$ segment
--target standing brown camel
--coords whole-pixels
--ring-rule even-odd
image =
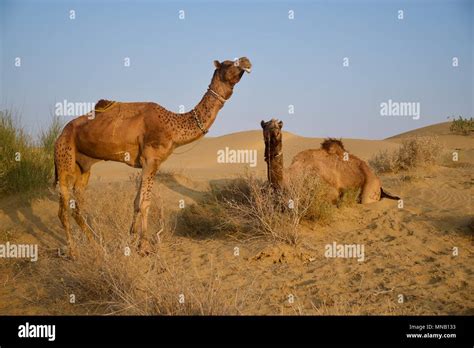
[[[67,124],[55,144],[55,160],[56,182],[59,182],[60,197],[59,206],[59,218],[66,232],[70,257],[76,256],[76,250],[72,235],[68,213],[69,207],[75,220],[90,241],[94,241],[93,234],[86,223],[81,209],[83,202],[83,193],[89,179],[92,165],[103,160],[121,162],[136,168],[142,168],[141,182],[134,203],[134,212],[130,232],[134,234],[138,233],[140,251],[146,253],[148,244],[146,240],[147,218],[154,178],[160,166],[176,148],[194,141],[204,136],[212,125],[219,111],[232,94],[234,86],[238,83],[245,72],[250,73],[251,63],[248,58],[244,57],[234,61],[214,61],[215,69],[210,85],[200,102],[189,112],[182,114],[173,113],[153,102],[134,102],[126,103],[101,100],[96,104],[94,118],[89,115],[80,116]],[[74,190],[71,196],[70,187]]]
[[[303,173],[309,173],[317,175],[333,189],[334,201],[347,189],[360,189],[360,202],[364,204],[378,201],[382,198],[386,198],[398,200],[400,198],[385,191],[381,186],[380,180],[364,161],[346,151],[342,141],[330,138],[323,141],[320,149],[311,149],[305,150],[295,155],[286,173],[290,175],[297,175]],[[265,144],[265,158],[268,170],[268,179],[271,185],[276,188],[284,187],[282,148],[282,121],[273,119],[267,122],[261,121]]]

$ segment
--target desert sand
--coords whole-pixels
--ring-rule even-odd
[[[358,205],[338,209],[334,220],[326,225],[304,222],[300,241],[296,247],[262,238],[244,240],[216,233],[188,235],[177,230],[161,242],[158,253],[170,266],[184,268],[195,282],[215,276],[220,280],[218,290],[224,297],[235,298],[241,314],[380,314],[384,315],[399,314],[474,314],[474,260],[472,220],[472,177],[474,162],[474,137],[449,134],[449,123],[443,123],[419,129],[382,140],[343,139],[347,151],[367,160],[381,150],[396,150],[404,137],[416,135],[437,135],[444,145],[448,158],[443,164],[411,173],[381,175],[383,186],[403,198],[403,209],[398,208],[398,201],[384,200],[368,205]],[[248,170],[262,177],[266,175],[261,130],[256,130],[215,137],[208,137],[178,149],[161,168],[162,174],[157,176],[153,195],[160,198],[167,212],[179,209],[180,199],[187,205],[198,204],[214,184],[237,177]],[[39,243],[40,257],[44,257],[65,244],[65,236],[57,216],[57,202],[55,193],[35,197],[7,197],[0,201],[0,242]],[[44,285],[34,277],[36,265],[28,261],[0,260],[0,314],[86,314],[91,312],[86,306],[62,304],[59,293],[57,303],[46,302]],[[103,162],[93,166],[91,181],[86,192],[87,212],[100,206],[111,218],[130,221],[135,187],[131,178],[140,171],[119,163]],[[257,150],[257,167],[251,168],[245,164],[221,164],[216,162],[216,152],[225,148]],[[285,167],[289,165],[293,156],[301,150],[318,147],[323,138],[307,138],[284,132],[283,143]],[[325,258],[325,245],[333,243],[364,244],[366,257],[362,263],[355,259]],[[107,199],[121,206],[121,212],[107,211]],[[459,152],[459,162],[450,162],[448,153]],[[75,234],[80,230],[74,225]]]

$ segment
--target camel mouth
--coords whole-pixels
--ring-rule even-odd
[[[235,59],[234,64],[239,67],[242,70],[245,72],[250,73],[251,71],[252,65],[248,58],[244,57],[237,59]]]

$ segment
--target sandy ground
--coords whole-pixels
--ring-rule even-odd
[[[221,292],[230,296],[240,290],[244,314],[474,314],[474,276],[472,214],[472,177],[474,162],[474,137],[449,135],[449,125],[445,123],[420,129],[384,140],[343,139],[348,151],[366,160],[379,151],[396,149],[403,137],[415,135],[438,135],[447,152],[459,151],[459,163],[449,163],[414,173],[381,176],[384,187],[401,196],[404,201],[403,209],[398,208],[396,201],[386,200],[377,203],[338,209],[334,221],[326,226],[304,222],[301,241],[296,247],[263,239],[243,241],[220,235],[191,237],[178,233],[163,242],[160,252],[170,265],[184,267],[205,277],[218,272]],[[177,209],[181,198],[188,204],[198,203],[214,183],[233,178],[249,170],[265,177],[265,166],[261,131],[250,131],[206,139],[176,150],[162,168],[163,172],[171,174],[157,178],[154,192],[170,210]],[[54,194],[35,198],[10,197],[0,200],[0,242],[39,243],[41,254],[65,244],[65,237],[57,217],[57,204]],[[29,279],[18,263],[2,259],[0,263],[0,314],[36,314],[81,313],[74,309],[52,308],[38,301],[43,291],[40,285]],[[132,209],[134,185],[129,178],[139,172],[120,163],[103,162],[95,166],[87,194],[88,207],[93,207],[95,200],[106,194]],[[256,149],[258,155],[256,168],[241,164],[219,164],[216,160],[218,149]],[[306,138],[285,132],[283,140],[285,166],[289,165],[293,156],[301,150],[319,147],[322,138]],[[341,244],[362,244],[365,248],[365,260],[324,257],[325,246],[334,242]],[[239,256],[234,255],[235,246],[239,248]],[[459,255],[453,255],[453,248],[457,248]]]

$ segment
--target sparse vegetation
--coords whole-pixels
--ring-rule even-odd
[[[248,204],[264,198],[268,188],[265,182],[254,177],[212,182],[210,192],[190,197],[197,205],[186,204],[186,209],[179,209],[175,201],[182,198],[182,192],[165,192],[170,182],[175,182],[176,174],[168,172],[159,178],[150,209],[149,239],[160,231],[162,243],[153,245],[151,255],[139,256],[136,249],[136,240],[128,235],[133,208],[124,202],[133,202],[139,177],[131,174],[130,181],[110,182],[94,182],[85,195],[84,210],[101,246],[94,250],[76,224],[72,229],[80,252],[75,262],[57,256],[57,247],[64,244],[51,238],[60,227],[55,211],[49,211],[50,200],[44,197],[42,220],[52,231],[37,233],[44,241],[33,239],[31,231],[42,231],[43,226],[25,225],[21,219],[16,225],[7,226],[0,240],[39,243],[40,255],[38,262],[14,259],[2,263],[2,287],[13,294],[2,301],[4,314],[121,315],[256,315],[385,315],[471,313],[472,303],[465,300],[470,293],[469,284],[464,281],[470,272],[468,255],[462,254],[456,264],[444,263],[441,268],[432,260],[432,249],[443,250],[445,231],[452,222],[447,220],[441,229],[432,228],[428,220],[410,220],[400,229],[395,211],[389,210],[386,216],[380,217],[381,210],[367,206],[335,214],[342,221],[331,228],[319,226],[326,216],[329,222],[337,207],[325,198],[327,186],[313,177],[303,177],[293,197],[306,197],[305,185],[316,184],[313,200],[296,231],[296,247],[283,233],[274,237],[268,230],[262,232],[260,222],[252,214],[247,221],[227,203],[240,204],[242,209],[255,209]],[[323,253],[323,246],[332,241],[363,244],[370,250],[371,262],[360,263],[355,260],[327,259]],[[287,203],[289,193],[272,196],[273,204],[267,207],[278,220],[270,225],[275,233],[283,232],[277,224],[281,221],[292,224],[293,219]],[[471,224],[466,207],[455,226],[452,238],[465,249],[470,240],[465,238]],[[466,174],[450,170],[443,174],[444,181],[434,183],[454,185],[455,193],[470,188]],[[452,291],[442,277],[433,287],[436,276],[459,271],[460,287],[450,303],[439,301]],[[400,186],[394,180],[413,180],[415,194],[430,190],[417,181],[418,172],[404,172],[399,176],[389,176],[390,186]],[[358,198],[358,190],[347,190],[336,204],[343,208],[353,205]],[[401,307],[397,302],[398,288],[403,290],[406,302]],[[395,237],[398,248],[386,248],[387,241]],[[420,263],[426,264],[429,271],[421,274],[416,267]],[[430,248],[415,248],[408,242],[425,246],[428,240]],[[288,302],[288,293],[295,296],[295,303]],[[418,301],[427,294],[431,297],[431,301]],[[202,188],[189,180],[189,188]],[[21,208],[18,214],[25,215],[29,210]],[[268,210],[261,210],[268,222]],[[200,236],[210,236],[209,240],[201,240]],[[313,218],[318,224],[304,221]],[[240,256],[233,254],[238,246]],[[418,288],[412,284],[428,284]],[[381,281],[388,273],[388,281]],[[76,303],[70,302],[72,293]],[[260,237],[254,241],[249,236]],[[451,173],[459,173],[453,179]],[[5,205],[14,200],[7,199]],[[233,231],[245,233],[241,236]],[[428,194],[426,200],[433,200]]]
[[[139,256],[132,247],[128,255],[126,249],[116,247],[115,243],[102,245],[102,251],[92,248],[90,244],[84,241],[79,243],[79,257],[73,262],[56,258],[43,259],[40,269],[42,281],[46,284],[47,294],[41,300],[55,302],[58,298],[70,300],[70,294],[74,294],[75,299],[80,305],[80,311],[89,314],[122,315],[212,315],[237,314],[237,310],[227,296],[223,296],[219,291],[220,278],[213,271],[211,276],[201,277],[185,267],[175,268],[169,265],[161,258],[155,254],[144,257]],[[124,245],[132,245],[129,236],[123,233],[116,237]]]
[[[69,301],[70,294],[74,294],[77,303],[66,308],[76,314],[125,315],[225,315],[238,314],[238,305],[234,299],[220,293],[220,280],[218,272],[212,269],[203,275],[188,264],[168,264],[160,246],[155,237],[158,232],[162,243],[168,242],[176,227],[176,216],[169,212],[163,213],[162,204],[152,205],[150,212],[150,229],[154,235],[148,237],[154,247],[151,254],[144,256],[138,254],[136,236],[130,235],[129,231],[132,208],[121,202],[133,200],[134,192],[132,187],[136,178],[132,177],[130,182],[120,183],[119,197],[105,188],[95,199],[88,201],[84,209],[88,212],[88,222],[95,234],[98,246],[91,244],[81,232],[75,233],[79,256],[73,261],[61,258],[56,255],[43,255],[33,272],[40,272],[40,281],[45,287],[45,292],[38,298],[43,302],[47,302],[57,308],[65,308],[61,306],[65,298]]]
[[[450,131],[453,133],[463,135],[468,135],[474,132],[474,121],[472,117],[468,119],[469,118],[464,118],[460,116],[456,119],[455,117],[453,120],[450,127]]]
[[[408,171],[418,168],[430,166],[435,164],[439,158],[442,152],[442,147],[437,137],[429,136],[408,138],[403,141],[399,149],[393,152],[383,151],[374,156],[369,162],[372,168],[378,173],[385,173],[392,172],[397,173],[403,171]]]
[[[101,246],[95,250],[74,222],[73,235],[77,242],[79,255],[75,261],[58,257],[56,251],[65,235],[52,239],[61,226],[49,200],[33,207],[16,208],[11,196],[4,203],[13,205],[9,215],[16,225],[7,225],[0,240],[40,243],[40,258],[34,263],[24,260],[10,260],[2,264],[2,285],[14,295],[5,298],[4,313],[23,314],[162,315],[231,315],[235,314],[368,315],[471,313],[472,304],[464,301],[470,289],[465,280],[471,270],[464,254],[453,266],[443,266],[440,272],[450,274],[455,270],[461,280],[457,297],[446,305],[438,300],[451,290],[442,277],[437,281],[439,266],[430,261],[433,249],[443,250],[445,232],[454,221],[455,230],[464,232],[458,237],[453,233],[457,245],[466,246],[469,242],[463,235],[472,229],[472,222],[459,203],[453,205],[453,210],[461,209],[459,221],[450,220],[438,222],[431,229],[429,220],[408,220],[402,230],[394,212],[380,218],[380,208],[362,207],[336,213],[337,208],[352,207],[359,200],[360,190],[346,190],[336,203],[329,200],[330,188],[315,177],[303,174],[291,182],[283,193],[275,194],[264,180],[248,175],[235,180],[226,179],[211,181],[211,192],[201,192],[204,185],[180,177],[170,170],[159,174],[149,214],[149,241],[159,234],[162,243],[153,245],[151,255],[139,256],[136,249],[137,241],[129,233],[133,207],[125,202],[133,202],[139,174],[130,175],[130,181],[110,182],[94,181],[87,191],[83,210]],[[406,153],[392,152],[389,162],[402,173],[388,177],[398,185],[412,188],[415,193],[426,191],[423,172],[409,170],[432,163],[440,151],[432,142],[416,140],[403,143]],[[354,260],[333,260],[324,258],[323,246],[332,241],[364,244],[370,250],[371,262],[359,263]],[[450,185],[461,195],[470,185],[465,171],[446,170],[445,181],[426,181]],[[47,160],[55,137],[54,126],[50,133],[44,132],[36,145],[26,137],[28,146],[42,152]],[[181,198],[197,202],[179,210],[176,203]],[[428,274],[420,274],[415,265],[421,262],[429,267]],[[400,287],[407,301],[400,307],[396,296]],[[334,215],[342,220],[330,228],[319,226],[335,220]],[[392,237],[400,248],[386,248]],[[415,248],[410,245],[424,245],[430,241],[430,248]],[[433,301],[419,301],[427,292]],[[35,220],[35,212],[39,212],[37,226],[27,222]],[[287,294],[295,295],[296,302],[289,303]],[[389,281],[381,283],[387,272],[391,274]],[[471,165],[457,161],[453,166]],[[414,287],[415,281],[428,287]],[[234,254],[236,246],[240,253],[238,257]],[[10,306],[10,298],[18,302]],[[400,268],[390,268],[395,262]],[[75,303],[69,302],[74,293]]]
[[[329,199],[328,191],[329,187],[316,176],[300,174],[297,178],[293,178],[286,186],[284,192],[276,192],[269,187],[266,181],[257,178],[251,175],[247,175],[220,187],[214,187],[207,200],[186,208],[179,216],[179,225],[186,233],[201,236],[208,236],[218,231],[226,233],[239,233],[252,237],[264,236],[293,245],[298,243],[300,224],[304,220],[326,224],[331,223],[336,207]],[[337,206],[349,206],[357,200],[359,192],[344,194]]]
[[[198,204],[193,204],[183,210],[179,215],[179,221],[181,232],[187,235],[199,237],[204,237],[211,236],[217,233],[227,233],[238,232],[240,229],[237,223],[235,222],[229,217],[223,204],[217,200],[215,196],[211,195],[208,199]]]
[[[369,165],[374,169],[376,173],[384,173],[393,172],[397,171],[398,166],[397,165],[397,152],[391,152],[384,150],[378,153],[372,158],[369,161]]]
[[[63,124],[58,117],[52,117],[50,125],[46,129],[42,129],[39,136],[40,140],[40,146],[46,155],[49,161],[51,161],[51,165],[54,166],[54,144],[62,129]]]
[[[35,142],[25,131],[18,121],[18,117],[14,117],[10,111],[0,111],[0,194],[4,194],[28,192],[34,189],[39,189],[47,187],[51,182],[54,171],[53,152],[54,142],[61,129],[60,123],[56,118],[48,128],[41,133],[39,141]]]
[[[242,225],[253,235],[269,236],[273,239],[291,244],[298,244],[300,225],[303,219],[322,220],[326,221],[331,214],[325,195],[325,187],[319,178],[311,175],[302,174],[288,182],[283,192],[276,192],[270,189],[266,182],[250,176],[236,187],[230,189],[233,194],[233,198],[225,198],[225,202],[229,216],[240,219]]]

